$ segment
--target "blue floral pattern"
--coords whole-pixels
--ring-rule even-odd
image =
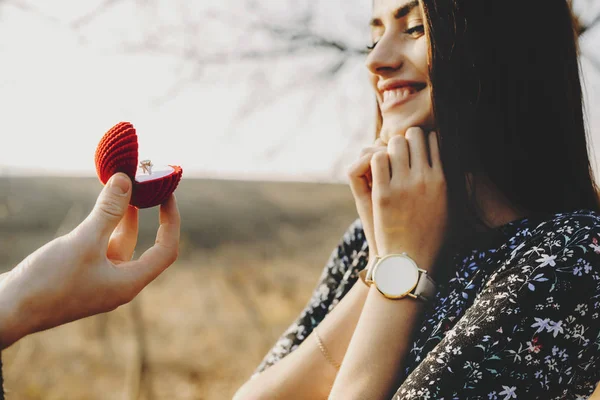
[[[495,229],[470,249],[461,251],[454,256],[452,273],[441,283],[431,308],[425,313],[423,322],[405,362],[405,378],[392,400],[409,399],[587,399],[600,377],[600,215],[591,211],[581,210],[575,212],[555,214],[541,221],[524,218]],[[336,305],[356,281],[358,272],[367,264],[368,250],[360,222],[356,220],[350,227],[328,261],[311,301],[264,359],[256,372],[264,370],[295,349]]]

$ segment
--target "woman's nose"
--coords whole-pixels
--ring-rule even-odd
[[[401,44],[395,43],[392,38],[387,37],[384,35],[378,42],[365,61],[366,66],[372,74],[381,74],[382,72],[398,70],[402,67],[404,61],[404,57],[402,53]]]

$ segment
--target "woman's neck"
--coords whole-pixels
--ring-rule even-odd
[[[495,228],[506,224],[512,221],[523,218],[527,216],[527,212],[514,207],[509,201],[487,177],[475,177],[471,176],[476,188],[476,199],[480,213],[479,217],[485,225],[478,224],[477,231],[484,231],[490,228]],[[468,186],[470,191],[470,184]]]

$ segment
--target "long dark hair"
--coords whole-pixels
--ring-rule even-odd
[[[434,110],[449,193],[449,205],[455,221],[477,221],[479,213],[473,197],[468,195],[466,177],[468,173],[489,178],[516,209],[523,210],[530,216],[542,216],[558,212],[586,209],[600,211],[597,192],[589,159],[584,118],[575,22],[568,1],[561,0],[505,2],[492,0],[421,0],[425,11],[430,45],[430,75]]]

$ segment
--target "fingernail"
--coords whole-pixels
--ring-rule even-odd
[[[118,195],[122,195],[128,193],[130,189],[131,184],[130,180],[126,175],[120,174],[116,174],[109,180],[108,186],[114,193]]]

